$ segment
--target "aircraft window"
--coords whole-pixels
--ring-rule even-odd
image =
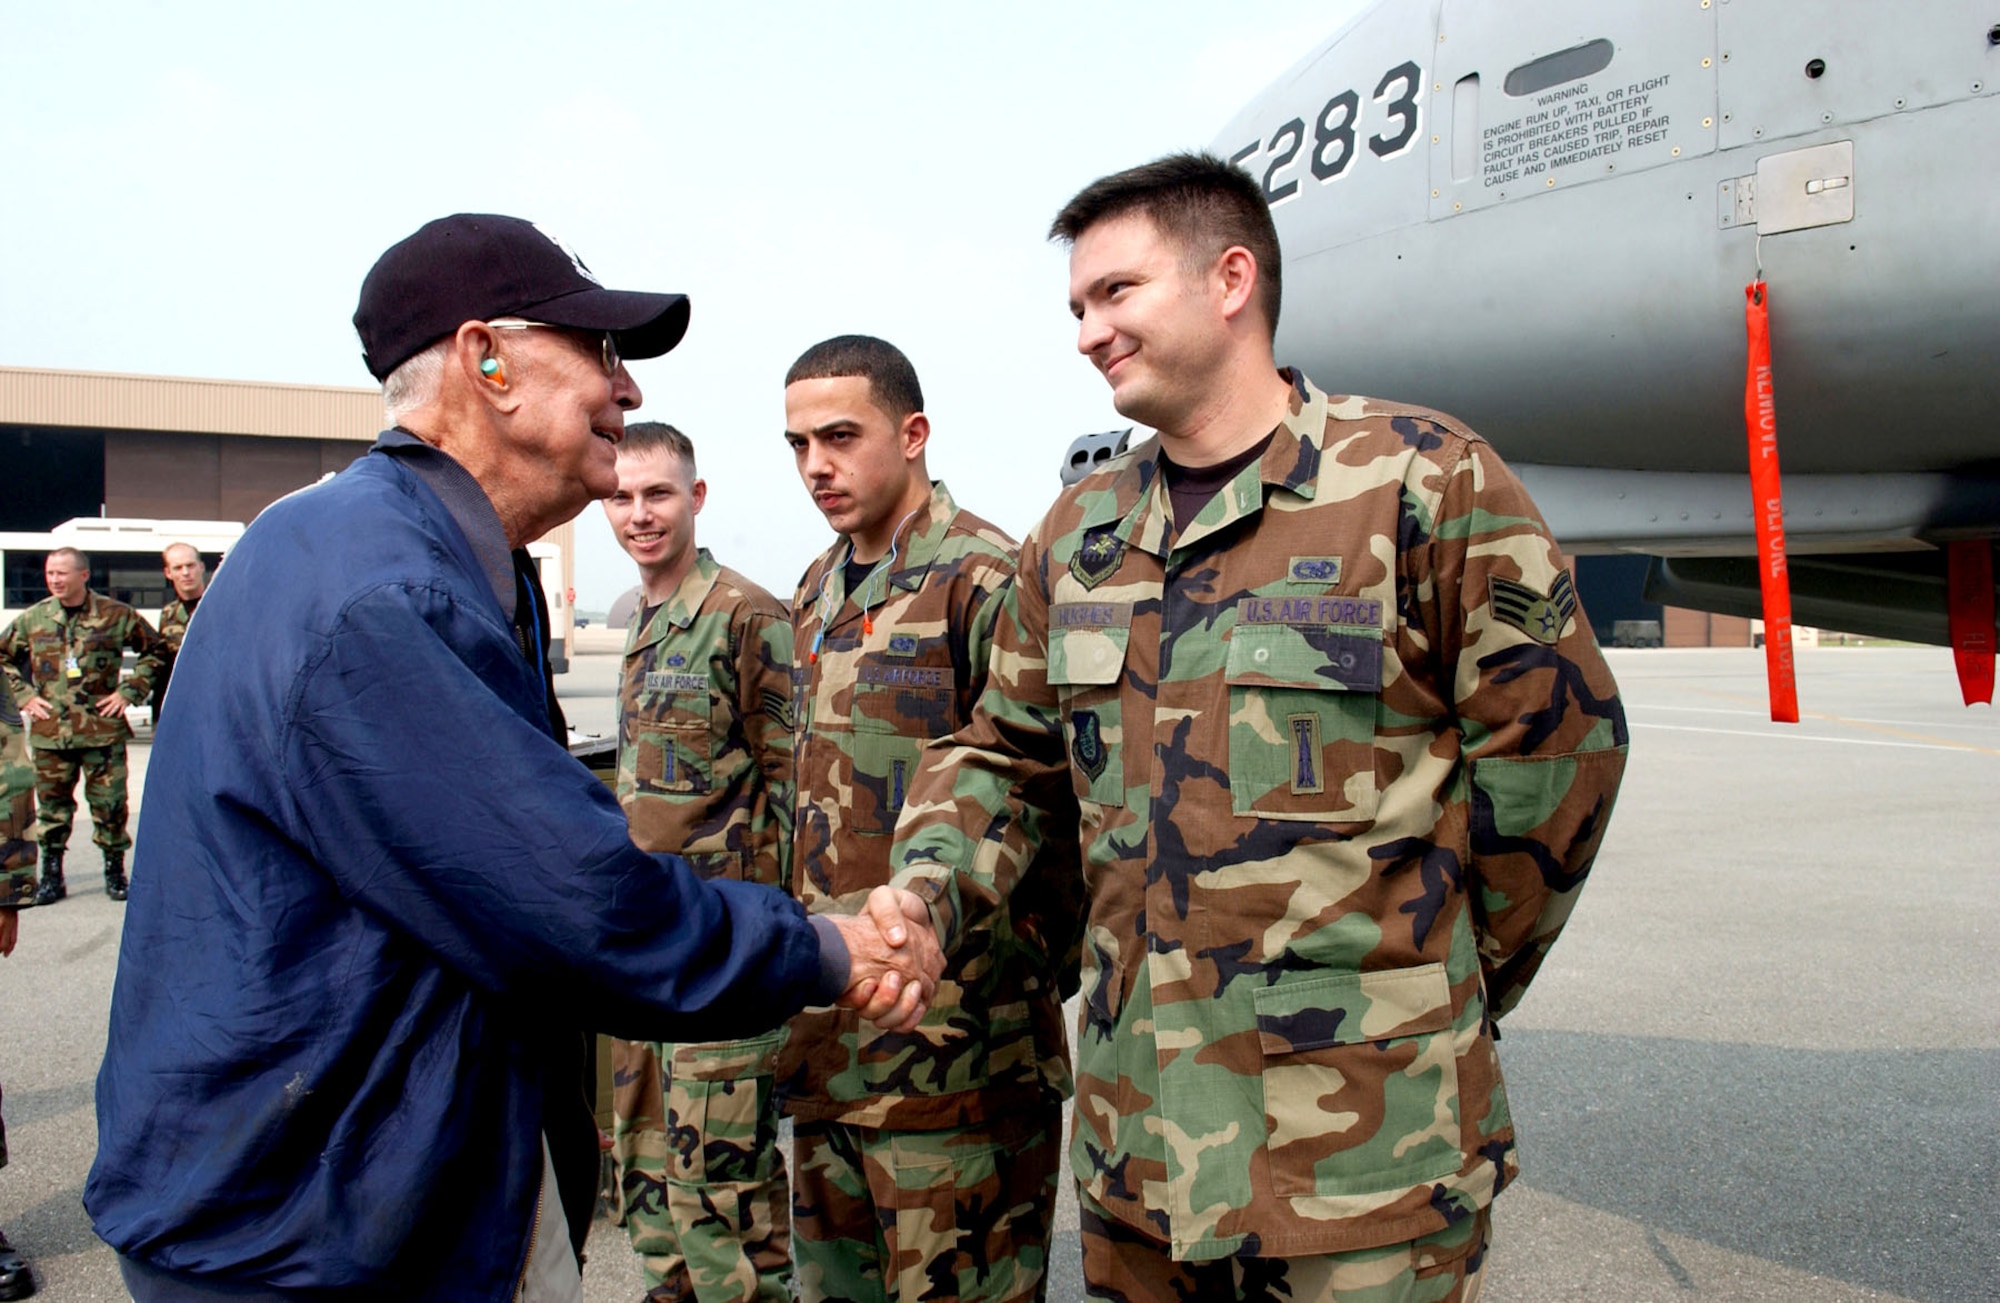
[[[1505,93],[1512,98],[1530,95],[1557,85],[1582,78],[1603,70],[1612,60],[1614,51],[1611,41],[1600,39],[1547,55],[1517,67],[1508,73],[1504,83]]]

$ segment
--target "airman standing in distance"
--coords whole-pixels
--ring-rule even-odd
[[[779,1091],[795,1123],[793,1238],[804,1300],[1041,1299],[1059,1167],[1061,1101],[1071,1089],[1058,986],[1066,962],[1072,972],[1081,903],[1072,807],[1054,806],[1047,839],[1036,815],[1009,853],[1034,857],[1021,892],[964,936],[924,1024],[912,1034],[875,1032],[839,1011],[795,1017],[780,1059]],[[1015,543],[965,510],[925,470],[930,427],[915,371],[901,351],[876,338],[844,335],[807,349],[785,378],[786,436],[805,487],[840,538],[807,569],[795,598],[799,806],[793,889],[810,911],[847,910],[889,880],[891,832],[927,743],[964,724],[986,682],[992,621],[1014,570]],[[923,902],[905,893],[902,904],[929,931]]]
[[[618,486],[604,508],[618,542],[639,566],[644,597],[629,629],[620,683],[617,794],[639,848],[680,854],[700,875],[789,888],[793,808],[793,751],[790,681],[793,642],[789,611],[767,591],[696,546],[696,519],[708,495],[689,438],[668,424],[629,424],[617,455]],[[626,1230],[643,1266],[651,1300],[711,1303],[790,1299],[790,1193],[777,1143],[778,1109],[772,1088],[781,1029],[743,1040],[688,1044],[614,1040],[614,1144]]]
[[[747,882],[703,880],[677,857],[640,851],[612,794],[569,755],[550,705],[542,584],[525,545],[617,489],[616,446],[642,395],[622,359],[664,355],[686,330],[684,296],[605,290],[572,253],[528,221],[488,213],[435,220],[385,252],[364,281],[355,324],[394,427],[340,475],[267,507],[236,544],[183,644],[174,691],[199,699],[157,738],[95,1103],[99,1141],[83,1199],[137,1303],[195,1299],[446,1299],[504,1303],[574,1303],[598,1174],[597,1132],[576,1078],[574,1027],[586,1019],[618,1036],[703,1041],[767,1030],[814,1000],[841,1000],[893,1026],[916,1027],[944,964],[933,937],[885,887],[869,917],[809,917],[786,893]]]
[[[29,757],[22,721],[11,694],[0,694],[0,959],[11,957],[18,937],[19,910],[32,905],[35,899],[37,846],[33,839],[35,771]],[[27,1298],[35,1292],[36,1281],[28,1263],[0,1231],[0,1301]],[[0,1169],[8,1163],[4,1118],[0,1116]]]
[[[173,586],[174,596],[161,608],[159,630],[165,649],[163,668],[153,694],[155,728],[158,724],[171,676],[173,661],[178,654],[188,623],[207,587],[207,568],[198,550],[186,542],[176,542],[162,550],[163,572]]]
[[[1493,1196],[1518,1171],[1493,1022],[1515,1004],[1565,921],[1598,847],[1624,766],[1627,726],[1562,558],[1526,493],[1486,442],[1445,415],[1378,399],[1329,396],[1273,361],[1280,267],[1276,233],[1255,180],[1210,155],[1177,155],[1092,183],[1056,217],[1051,237],[1067,242],[1078,347],[1107,378],[1120,413],[1160,433],[1063,492],[1029,537],[996,627],[992,682],[972,723],[928,753],[897,834],[898,884],[929,898],[947,949],[1008,895],[988,843],[1051,776],[1079,796],[1090,898],[1071,1161],[1080,1185],[1086,1281],[1091,1299],[1463,1300],[1477,1296]]]
[[[160,672],[163,647],[158,634],[133,608],[89,590],[89,556],[73,548],[58,548],[46,556],[45,577],[51,596],[26,609],[0,637],[0,668],[28,726],[37,777],[38,837],[43,853],[37,905],[48,905],[65,898],[64,860],[75,811],[75,786],[81,772],[95,840],[103,855],[105,892],[114,900],[126,899],[125,853],[132,844],[126,830],[128,815],[125,710],[146,700]],[[120,684],[123,653],[128,648],[139,655],[131,677]]]

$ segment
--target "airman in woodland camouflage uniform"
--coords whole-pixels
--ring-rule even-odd
[[[37,904],[49,904],[64,897],[63,860],[75,811],[74,788],[80,771],[92,816],[94,840],[104,854],[106,891],[115,900],[126,898],[127,803],[125,741],[131,731],[123,717],[126,707],[144,702],[160,669],[160,636],[130,607],[88,590],[89,557],[73,548],[50,552],[44,570],[52,596],[26,609],[0,637],[0,669],[29,727],[40,811],[37,835],[44,853]],[[132,676],[120,685],[122,654],[128,648],[139,654]]]
[[[1556,547],[1522,488],[1485,441],[1446,416],[1401,404],[1328,395],[1272,362],[1280,259],[1268,212],[1255,181],[1215,158],[1180,155],[1093,183],[1059,215],[1052,235],[1071,243],[1071,307],[1082,323],[1079,346],[1108,377],[1119,411],[1161,433],[1064,492],[1023,544],[1019,574],[997,621],[991,683],[970,726],[927,754],[898,832],[899,884],[929,898],[947,945],[1007,897],[1009,861],[987,845],[1043,780],[1064,778],[1080,800],[1089,908],[1071,1159],[1081,1190],[1086,1279],[1093,1299],[1461,1300],[1477,1296],[1492,1197],[1518,1171],[1493,1022],[1516,1003],[1566,919],[1597,849],[1623,768],[1627,730],[1613,685]]]
[[[29,758],[22,721],[11,694],[0,694],[0,958],[10,957],[18,937],[19,909],[33,905],[36,893],[36,845],[31,836],[34,819],[34,770]],[[0,1299],[28,1298],[36,1288],[30,1266],[0,1232]],[[0,1168],[8,1162],[4,1120],[0,1117]]]
[[[795,1246],[805,1300],[1039,1299],[1060,1162],[1060,1101],[1071,1089],[1060,1011],[1059,973],[1081,911],[1072,808],[1063,837],[1050,837],[1030,867],[1010,866],[1027,887],[965,934],[921,1027],[907,1034],[880,1033],[837,1010],[796,1016],[780,1060],[780,1089],[794,1122]],[[808,568],[795,598],[799,808],[793,889],[812,913],[847,910],[889,879],[891,834],[928,742],[964,724],[985,682],[992,621],[1013,572],[1015,544],[957,504],[924,470],[929,427],[914,369],[889,343],[850,335],[808,349],[786,377],[786,434],[809,492],[841,538]],[[1026,857],[1042,839],[1034,820],[1009,853]],[[929,913],[911,896],[914,919],[927,923]]]
[[[170,681],[174,658],[178,655],[189,622],[205,591],[207,575],[206,565],[197,549],[186,543],[173,543],[162,551],[163,571],[174,589],[174,595],[161,609],[158,629],[163,646],[162,667],[153,695],[156,728]]]
[[[641,849],[682,855],[701,875],[785,887],[789,881],[793,788],[790,680],[793,629],[782,602],[696,546],[695,518],[707,496],[689,439],[671,426],[649,421],[628,426],[617,453],[619,488],[604,504],[615,536],[640,567],[644,600],[629,629],[620,687],[618,797]],[[777,1142],[778,1116],[773,1079],[780,1030],[744,1041],[685,1044],[614,1041],[614,1142],[626,1228],[654,1300],[789,1300],[789,1189]]]

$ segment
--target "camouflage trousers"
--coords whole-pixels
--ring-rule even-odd
[[[803,1303],[915,1303],[919,1300],[950,1299],[971,1303],[1003,1303],[1042,1299],[1061,1157],[1061,1105],[1051,1094],[1040,1107],[968,1127],[922,1132],[876,1130],[833,1123],[798,1123],[794,1133],[794,1234]]]
[[[92,816],[94,842],[105,851],[125,851],[132,845],[126,830],[128,815],[126,750],[123,742],[87,749],[36,749],[32,752],[36,771],[36,795],[39,806],[37,840],[44,846],[66,847],[76,809],[75,786],[80,772],[83,778],[84,796]]]
[[[695,1044],[613,1041],[613,1151],[619,1171],[620,1213],[649,1288],[646,1298],[661,1303],[726,1303],[791,1299],[789,1190],[777,1139],[779,1117],[774,1094],[775,1061],[782,1030],[748,1040]]]
[[[1109,1213],[1079,1187],[1084,1274],[1088,1299],[1096,1303],[1187,1303],[1191,1300],[1234,1300],[1249,1303],[1476,1303],[1480,1293],[1484,1258],[1490,1242],[1490,1210],[1483,1208],[1441,1231],[1408,1242],[1369,1249],[1292,1258],[1228,1258],[1197,1262],[1174,1261],[1167,1245]]]

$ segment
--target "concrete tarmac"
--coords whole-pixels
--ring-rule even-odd
[[[1769,723],[1760,652],[1725,650],[1613,652],[1632,728],[1632,766],[1601,856],[1567,931],[1525,1001],[1504,1023],[1501,1051],[1521,1140],[1524,1175],[1497,1203],[1486,1300],[1914,1300],[1925,1303],[2000,1299],[2000,729],[1994,709],[1961,707],[1949,653],[1934,649],[1827,648],[1800,651],[1801,725]],[[81,825],[71,841],[71,900],[22,915],[20,949],[0,967],[0,1070],[12,1163],[0,1176],[0,1225],[35,1264],[51,1300],[125,1299],[110,1252],[94,1237],[78,1200],[95,1143],[91,1085],[101,1057],[122,909],[101,895],[101,863]],[[609,730],[616,659],[590,642],[561,682],[565,704],[579,728]],[[630,1303],[641,1288],[621,1231],[600,1222],[593,1232],[585,1298]],[[1048,1296],[1063,1303],[1082,1297],[1073,1196],[1064,1198]],[[136,788],[149,747],[131,749]]]

